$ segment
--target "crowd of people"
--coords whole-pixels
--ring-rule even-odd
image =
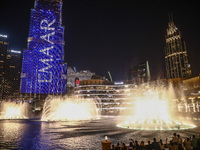
[[[188,138],[183,138],[178,134],[174,133],[172,137],[172,141],[171,139],[169,142],[167,138],[165,142],[164,142],[160,139],[158,142],[156,138],[153,138],[153,142],[149,141],[148,142],[146,145],[143,140],[142,142],[141,140],[140,145],[137,140],[129,139],[130,141],[130,143],[126,145],[125,143],[117,143],[117,145],[112,145],[111,150],[169,150],[200,150],[200,134],[198,138],[194,137],[196,136],[194,135]]]

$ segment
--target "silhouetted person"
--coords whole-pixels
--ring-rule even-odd
[[[150,141],[148,141],[148,145],[146,147],[147,150],[152,150],[152,146]]]
[[[140,146],[141,147],[138,149],[143,150],[145,149],[144,141],[141,141]]]
[[[152,145],[152,149],[159,150],[161,150],[160,144],[157,142],[156,143],[156,138],[153,138],[153,141],[151,145]]]
[[[175,144],[179,143],[178,142],[178,138],[176,134],[177,133],[174,133],[172,138],[172,142]]]
[[[198,142],[196,138],[195,139],[195,135],[192,136],[191,145],[193,146],[193,150],[197,150],[197,142]]]
[[[120,145],[121,144],[117,143],[117,148],[116,146],[115,150],[120,150]]]
[[[129,150],[133,150],[134,148],[133,142],[130,142],[129,146]]]
[[[127,148],[124,142],[122,145],[122,150],[127,150]]]
[[[178,141],[178,150],[183,150],[183,144],[182,139],[181,139],[179,134],[177,135]]]
[[[197,141],[197,149],[199,150],[200,148],[200,135],[199,133],[199,137]]]
[[[136,150],[139,150],[139,145],[136,139],[135,144],[135,146]]]
[[[160,144],[159,142],[161,150],[164,150],[164,145],[161,139],[160,140]]]
[[[184,143],[185,149],[188,150],[192,150],[191,143],[190,139],[188,137],[187,139]]]
[[[115,146],[113,144],[111,147],[111,150],[115,150]]]

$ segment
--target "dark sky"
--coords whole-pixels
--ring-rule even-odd
[[[197,76],[200,72],[200,36],[200,12],[198,3],[187,1],[154,1],[148,2],[145,0],[120,1],[114,0],[64,0],[63,7],[63,26],[65,26],[65,40],[66,44],[65,49],[66,61],[69,66],[75,67],[79,70],[88,69],[100,75],[104,75],[110,70],[114,80],[123,80],[127,75],[129,67],[136,65],[147,60],[149,61],[151,74],[154,78],[163,78],[166,76],[165,69],[164,51],[166,30],[168,25],[168,13],[172,11],[175,24],[181,32],[186,43],[190,63],[192,67],[193,76]],[[34,7],[34,0],[0,0],[0,33],[9,35],[9,49],[22,49],[27,48],[27,38],[29,30],[30,13],[30,9]]]

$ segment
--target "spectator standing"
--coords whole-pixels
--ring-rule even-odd
[[[199,133],[199,137],[197,141],[197,149],[200,150],[200,135]]]
[[[148,141],[148,145],[146,147],[147,150],[152,150],[152,146],[150,141]]]
[[[162,150],[164,150],[164,145],[161,139],[160,140],[160,144],[159,142],[161,149]]]
[[[166,144],[169,149],[170,150],[178,150],[178,146],[174,143],[171,141],[170,142],[169,146],[166,139]]]
[[[122,145],[122,150],[127,150],[127,148],[124,142]]]
[[[140,146],[140,150],[145,150],[145,148],[144,141],[141,141]]]
[[[139,150],[140,147],[136,139],[135,144],[135,149],[138,150]]]
[[[172,142],[176,145],[178,144],[178,138],[176,134],[177,133],[174,133],[172,138]]]
[[[186,141],[184,141],[184,145],[186,150],[192,150],[191,143],[190,139],[188,137]]]
[[[129,146],[129,150],[133,150],[134,148],[134,146],[132,142],[130,142]]]
[[[115,150],[121,150],[120,145],[121,144],[117,143],[117,148],[116,146]]]
[[[192,136],[191,145],[193,146],[193,150],[198,150],[197,147],[197,138],[196,140],[195,135]]]
[[[178,150],[183,150],[183,143],[181,138],[179,134],[177,135],[178,141]]]
[[[115,150],[115,146],[113,145],[112,144],[111,150]]]
[[[160,144],[157,142],[156,143],[156,138],[153,138],[152,147],[152,149],[159,150],[161,150]]]

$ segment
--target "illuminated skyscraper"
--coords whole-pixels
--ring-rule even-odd
[[[167,77],[168,79],[179,78],[189,77],[191,76],[191,72],[189,63],[188,62],[188,57],[185,42],[182,38],[181,32],[178,29],[174,24],[172,14],[169,18],[169,20],[166,38],[165,57],[166,69],[167,73]]]
[[[20,84],[21,65],[22,63],[22,54],[20,50],[8,50],[7,53],[5,65],[4,83],[3,94],[3,98],[10,98],[15,95],[15,96],[19,94]]]
[[[5,65],[6,57],[7,53],[8,43],[7,35],[0,34],[0,99],[3,98],[4,88],[5,78],[4,80],[5,70]]]
[[[5,71],[4,68],[5,70],[5,62],[7,53],[7,49],[8,45],[7,35],[4,35],[0,34],[0,78],[2,78]]]
[[[28,49],[24,50],[22,71],[21,78],[21,93],[26,93],[47,94],[59,94],[66,93],[66,87],[67,79],[66,81],[67,70],[67,66],[64,62],[64,27],[62,27],[62,0],[35,0],[35,8],[31,10],[31,14],[29,34],[28,43]]]

